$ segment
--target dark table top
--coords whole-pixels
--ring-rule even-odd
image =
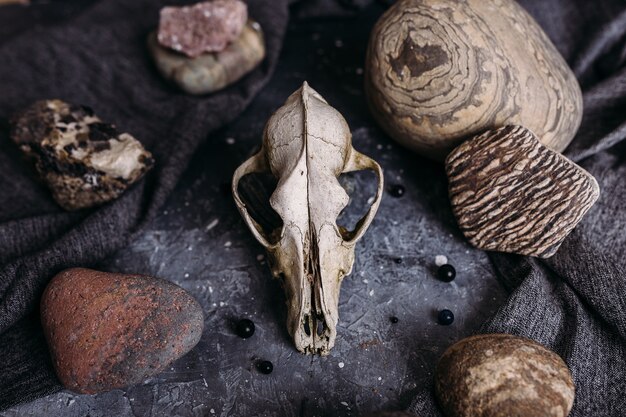
[[[202,304],[206,318],[204,336],[191,352],[145,384],[98,395],[76,395],[65,391],[1,412],[0,416],[223,416],[356,416],[379,410],[405,409],[418,389],[430,384],[438,356],[453,342],[473,332],[498,308],[505,296],[486,255],[466,243],[456,225],[448,201],[443,167],[400,148],[377,128],[367,108],[363,91],[363,67],[369,30],[384,8],[375,4],[353,18],[321,18],[291,21],[276,75],[237,122],[211,135],[195,156],[183,179],[157,219],[129,246],[101,264],[101,269],[149,274],[169,279],[188,290]],[[353,273],[343,281],[339,310],[340,316],[336,346],[327,357],[304,356],[296,351],[286,329],[285,297],[278,282],[272,279],[261,247],[254,239],[237,212],[228,188],[234,169],[259,146],[265,121],[305,80],[344,115],[353,131],[353,147],[377,160],[384,168],[386,185],[403,184],[407,193],[398,199],[385,192],[377,217],[357,248]],[[339,219],[339,224],[352,225],[364,213],[375,188],[374,175],[359,173],[340,177],[352,200]],[[437,256],[445,256],[457,269],[457,280],[447,284],[435,278]],[[258,331],[247,341],[236,336],[231,322],[246,316],[254,321]],[[450,308],[457,318],[450,327],[436,324],[436,313],[442,308]],[[260,374],[253,365],[258,358],[272,361],[275,369],[271,375]],[[30,18],[48,19],[45,13],[30,10]],[[389,320],[392,315],[400,320],[394,324]]]

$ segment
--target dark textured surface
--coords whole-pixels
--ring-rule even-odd
[[[240,416],[356,416],[378,410],[403,408],[417,395],[414,407],[421,417],[436,416],[430,385],[436,360],[445,347],[476,329],[487,318],[486,331],[521,333],[557,350],[571,366],[579,397],[571,416],[622,416],[626,406],[624,396],[626,318],[623,291],[626,275],[618,259],[624,252],[624,148],[618,144],[626,134],[623,113],[626,94],[623,32],[626,27],[625,5],[621,0],[596,2],[581,0],[528,0],[523,2],[572,64],[585,89],[587,111],[580,133],[567,152],[576,162],[600,151],[582,164],[599,179],[604,192],[596,206],[548,264],[513,256],[493,256],[502,282],[511,295],[494,317],[493,313],[505,298],[486,254],[469,248],[460,235],[448,204],[444,168],[415,156],[391,143],[374,125],[362,95],[362,68],[368,31],[383,8],[375,6],[356,19],[326,19],[293,22],[276,76],[245,114],[228,128],[214,135],[197,151],[192,164],[166,206],[129,247],[101,264],[102,269],[155,274],[178,283],[198,297],[207,316],[202,341],[191,353],[145,385],[94,396],[77,396],[63,392],[1,412],[1,416]],[[377,218],[359,246],[354,273],[344,281],[340,303],[340,338],[331,357],[310,359],[295,352],[284,327],[284,299],[279,284],[270,279],[268,268],[256,257],[263,252],[245,226],[227,192],[233,170],[257,148],[266,119],[305,79],[345,116],[354,132],[354,147],[378,160],[386,171],[387,185],[403,183],[407,191],[399,200],[386,195]],[[1,335],[0,348],[18,344],[12,363],[0,363],[1,381],[22,394],[22,401],[58,389],[43,361],[46,353],[36,326],[26,320]],[[17,152],[0,139],[0,166],[22,174],[0,179],[3,220],[49,211],[54,207],[44,190],[14,204],[18,189],[34,189],[22,166],[10,159]],[[354,202],[341,221],[355,221],[373,191],[370,177],[343,178]],[[459,274],[451,285],[436,280],[435,255],[447,255]],[[245,341],[236,336],[229,320],[249,316],[258,324],[255,335]],[[345,13],[350,11],[329,0],[315,0],[294,6],[295,15],[320,14],[320,6],[329,5]],[[8,24],[0,27],[5,42],[31,26],[16,25],[15,12],[6,13]],[[44,5],[40,17],[46,24],[65,25],[69,20],[54,14],[52,5]],[[435,324],[437,310],[448,307],[458,318],[449,328]],[[26,252],[26,243],[2,245],[1,262]],[[260,375],[253,366],[257,359],[270,359],[275,366],[272,375]],[[39,226],[37,246],[43,246],[57,235]],[[59,230],[66,230],[81,218],[55,217]],[[190,115],[189,121],[212,116],[208,111]],[[133,116],[146,115],[140,108]],[[341,2],[357,5],[361,0]],[[392,314],[400,320],[391,324]]]
[[[57,375],[66,388],[78,393],[97,393],[141,383],[145,379],[156,375],[172,362],[190,351],[199,341],[203,331],[204,316],[200,306],[189,293],[167,281],[149,276],[109,273],[83,268],[71,268],[56,275],[44,291],[41,303],[41,322]]]

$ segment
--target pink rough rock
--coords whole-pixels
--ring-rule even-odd
[[[239,37],[247,19],[247,5],[239,0],[214,0],[200,3],[191,6],[177,7],[165,7],[161,9],[158,33],[158,41],[163,46],[180,52],[190,57],[194,58],[204,53],[221,51],[231,42]]]

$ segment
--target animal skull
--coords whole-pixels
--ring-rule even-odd
[[[267,250],[273,276],[281,279],[287,297],[288,315],[287,326],[298,350],[305,353],[326,355],[334,345],[338,315],[338,301],[342,278],[352,272],[355,245],[365,232],[375,215],[382,197],[383,177],[381,167],[373,160],[352,148],[350,131],[345,119],[305,82],[270,119],[265,128],[262,149],[239,167],[233,176],[232,189],[237,207],[256,238]],[[283,220],[283,226],[269,235],[265,234],[262,228],[250,215],[238,192],[238,184],[243,176],[257,172],[271,172],[278,180],[278,184],[270,199],[270,204]],[[337,226],[336,219],[349,202],[349,197],[337,179],[342,173],[366,169],[373,170],[378,178],[378,187],[374,201],[366,214],[358,223],[353,232]]]

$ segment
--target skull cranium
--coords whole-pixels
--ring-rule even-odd
[[[335,343],[340,285],[343,277],[351,273],[354,260],[354,247],[372,221],[382,197],[383,177],[381,168],[375,161],[353,149],[351,143],[351,134],[345,119],[305,82],[270,119],[265,128],[262,149],[239,167],[233,176],[232,191],[239,210],[256,238],[267,250],[273,276],[282,278],[288,306],[288,331],[293,338],[297,349],[304,353],[327,355]],[[279,183],[270,198],[270,204],[283,221],[283,226],[269,237],[250,214],[238,191],[241,178],[254,172],[271,172]],[[336,224],[337,217],[349,202],[349,197],[337,179],[342,173],[372,169],[378,177],[378,188],[373,203],[352,232]]]

